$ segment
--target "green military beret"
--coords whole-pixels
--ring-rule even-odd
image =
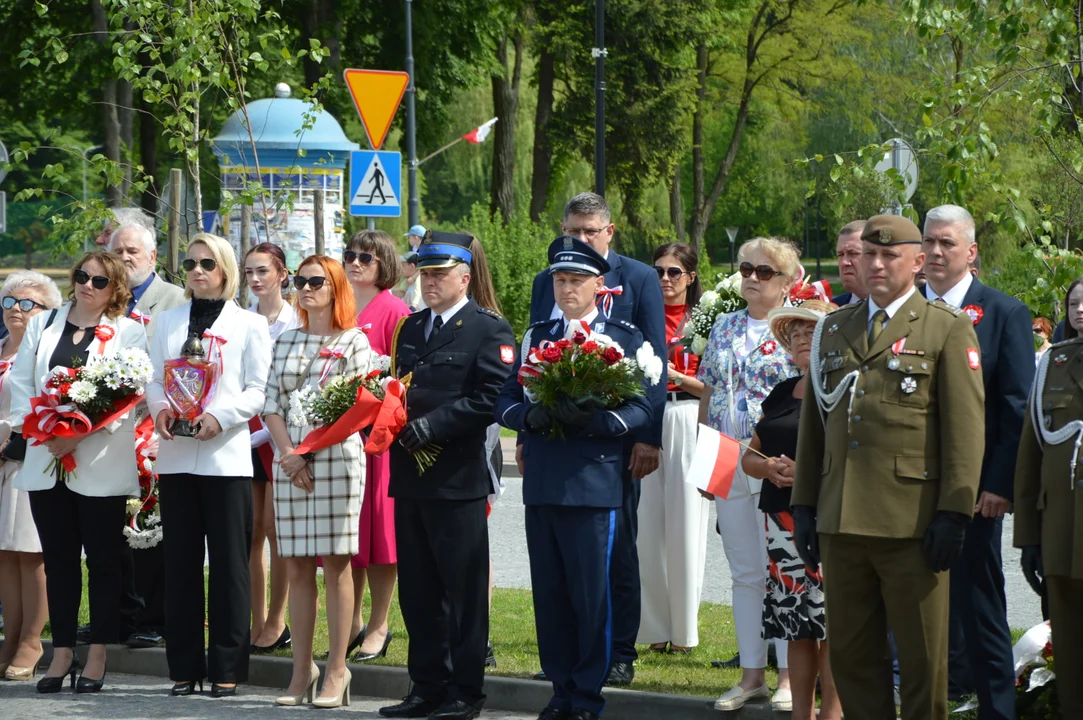
[[[862,234],[862,240],[883,246],[905,244],[922,244],[922,233],[915,224],[905,217],[894,215],[878,215],[869,218]]]

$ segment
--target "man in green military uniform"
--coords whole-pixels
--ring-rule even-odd
[[[978,341],[968,316],[941,303],[929,303],[914,287],[914,278],[924,260],[921,231],[910,221],[898,216],[874,216],[864,229],[861,267],[870,297],[826,316],[816,327],[801,416],[792,499],[795,543],[804,561],[815,568],[822,552],[831,665],[847,720],[882,720],[895,717],[888,629],[894,630],[901,668],[903,720],[947,718],[948,568],[961,551],[967,522],[973,514],[984,449],[984,395]]]

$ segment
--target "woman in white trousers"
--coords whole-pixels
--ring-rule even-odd
[[[668,393],[663,420],[663,448],[659,468],[642,480],[642,493],[638,510],[638,542],[641,584],[641,619],[638,642],[650,644],[652,651],[688,654],[698,643],[698,613],[704,573],[709,505],[685,479],[692,462],[696,441],[699,398],[705,386],[695,376],[700,359],[681,343],[687,317],[703,293],[697,273],[698,255],[693,247],[684,243],[668,243],[658,248],[654,256],[654,265],[661,284],[664,301],[668,363]]]

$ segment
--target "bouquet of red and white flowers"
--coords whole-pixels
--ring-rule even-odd
[[[152,379],[153,371],[149,356],[141,349],[127,348],[104,356],[92,356],[86,366],[75,368],[56,367],[46,382],[41,395],[30,400],[31,410],[24,418],[23,435],[33,441],[32,445],[39,445],[55,437],[82,437],[111,424],[130,411],[143,396],[145,387]],[[53,462],[49,469],[55,468],[59,480],[65,481],[76,468],[75,456],[70,453]]]
[[[154,547],[160,543],[163,537],[158,496],[158,477],[153,471],[153,465],[156,458],[158,442],[155,435],[152,417],[146,417],[135,429],[135,451],[140,491],[139,497],[128,499],[127,506],[128,522],[124,529],[124,534],[129,546],[135,549],[145,549]]]
[[[554,410],[562,396],[568,396],[580,403],[586,402],[597,408],[614,408],[630,398],[644,394],[643,380],[655,385],[661,380],[664,365],[649,343],[645,341],[632,358],[625,355],[624,349],[609,336],[593,331],[581,321],[572,321],[564,338],[555,342],[545,341],[530,349],[519,370],[518,379],[528,400]],[[562,437],[563,427],[555,423],[549,437]]]

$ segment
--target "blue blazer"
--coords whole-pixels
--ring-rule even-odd
[[[842,307],[850,303],[853,294],[849,292],[845,292],[833,298],[831,302],[832,302],[840,307]]]
[[[614,295],[610,319],[619,319],[631,323],[641,331],[644,339],[650,343],[657,355],[664,356],[666,349],[665,314],[661,287],[656,272],[646,264],[610,251],[607,259],[612,269],[605,276],[605,285],[609,288],[622,287],[622,295]],[[662,422],[666,399],[666,382],[650,387],[647,397],[653,412],[652,422],[633,435],[634,441],[662,447]],[[546,268],[535,277],[531,297],[530,324],[550,320],[555,303],[553,284],[550,273]]]
[[[613,410],[596,409],[591,423],[579,431],[568,429],[563,439],[549,439],[547,435],[527,431],[525,420],[530,405],[518,380],[518,373],[522,359],[520,353],[498,397],[494,411],[495,418],[502,426],[518,432],[523,442],[523,501],[525,505],[550,505],[601,508],[616,508],[622,506],[623,484],[627,473],[626,450],[629,437],[649,427],[653,415],[646,396],[636,396]],[[636,327],[622,320],[606,320],[600,313],[591,326],[595,331],[611,336],[631,357],[643,342],[642,335]],[[563,319],[558,319],[531,325],[529,344],[535,347],[543,340],[557,341],[563,336]]]
[[[982,308],[984,314],[974,327],[980,347],[985,394],[985,447],[979,491],[987,491],[1010,500],[1014,498],[1014,478],[1016,459],[1028,398],[1035,375],[1035,352],[1030,311],[1024,303],[1004,293],[984,285],[976,277],[964,297],[963,306],[974,305]]]

